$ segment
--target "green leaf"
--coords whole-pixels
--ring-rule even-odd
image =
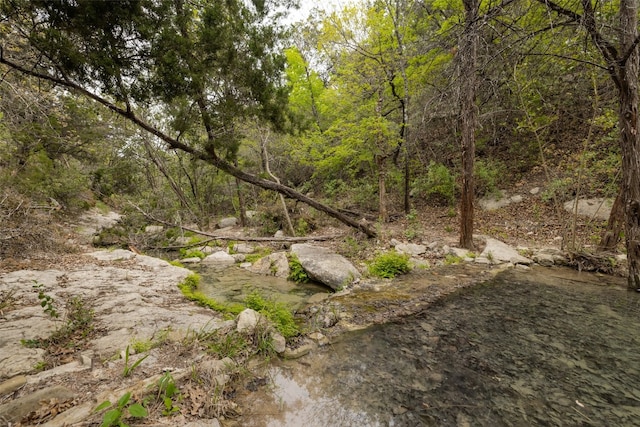
[[[141,404],[137,403],[134,403],[128,407],[128,410],[131,416],[138,418],[143,418],[147,416],[148,416],[148,412],[146,408],[144,408]]]
[[[113,425],[118,422],[122,414],[122,412],[118,409],[113,409],[111,410],[106,412],[103,418],[102,427],[109,427]]]
[[[112,405],[110,401],[109,402],[108,400],[103,402],[94,409],[95,412],[97,412],[107,408],[111,406]]]
[[[118,401],[118,405],[117,403],[118,408],[123,408],[129,402],[131,395],[131,393],[130,392],[126,392]]]

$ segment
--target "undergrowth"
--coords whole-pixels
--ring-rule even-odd
[[[376,277],[385,278],[392,278],[400,274],[406,273],[410,270],[409,261],[409,256],[405,254],[401,254],[395,251],[387,251],[389,252],[382,253],[378,255],[369,263],[368,268],[370,274]]]

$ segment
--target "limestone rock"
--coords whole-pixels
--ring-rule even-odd
[[[60,402],[72,399],[76,397],[75,393],[63,386],[54,386],[41,389],[27,395],[4,404],[0,405],[0,420],[6,422],[10,425],[19,421],[25,416],[31,412],[38,410],[43,404],[47,404],[51,399],[55,399]]]
[[[488,260],[495,263],[508,262],[515,264],[523,264],[527,265],[532,263],[531,260],[519,254],[517,250],[505,243],[492,238],[486,238],[486,246],[484,250],[478,258]],[[477,259],[476,259],[476,262],[483,262]]]
[[[276,332],[272,332],[271,335],[272,342],[273,346],[275,352],[279,354],[283,353],[286,349],[286,341],[284,337],[280,334]]]
[[[234,217],[225,217],[227,218],[222,218],[218,223],[218,228],[224,228],[233,227],[237,225],[238,221],[238,219]]]
[[[275,252],[256,261],[248,270],[257,274],[288,278],[290,271],[287,256],[285,252]]]
[[[295,348],[288,348],[284,351],[283,356],[289,359],[296,359],[306,355],[316,348],[318,346],[312,341],[305,341],[299,346]]]
[[[157,234],[161,233],[164,229],[164,227],[163,226],[155,225],[149,225],[145,227],[145,233],[150,234]]]
[[[237,253],[244,254],[250,254],[254,252],[255,251],[255,247],[251,245],[244,243],[238,243],[233,245],[233,251]]]
[[[428,248],[424,245],[417,244],[411,243],[400,243],[395,246],[396,251],[401,253],[406,254],[413,256],[418,256],[425,253]]]
[[[205,257],[202,261],[202,264],[213,266],[224,267],[229,266],[235,264],[235,260],[232,256],[227,253],[223,251],[219,251]]]
[[[573,213],[575,208],[577,202],[577,214],[581,216],[600,219],[607,221],[610,215],[613,203],[611,199],[595,198],[593,199],[582,199],[569,201],[564,204],[564,209],[568,212]]]
[[[253,334],[256,328],[260,323],[265,322],[266,324],[266,319],[259,313],[252,309],[247,308],[238,315],[237,322],[236,330],[241,333]]]
[[[361,277],[360,273],[346,258],[323,247],[309,244],[293,244],[290,251],[295,254],[300,262],[302,267],[307,273],[311,279],[324,284],[335,290],[339,290],[346,285]]]

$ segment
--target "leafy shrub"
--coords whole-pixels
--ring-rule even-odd
[[[405,254],[401,254],[395,251],[390,251],[378,255],[368,266],[370,275],[382,278],[392,278],[397,275],[406,273],[410,270],[409,261],[409,256]]]
[[[191,249],[181,248],[180,250],[180,254],[181,258],[194,258],[196,257],[202,259],[206,257],[206,254],[200,250],[196,249]]]
[[[436,163],[432,161],[429,165],[426,176],[419,177],[413,184],[413,193],[438,203],[446,204],[450,205],[454,203],[456,190],[455,177],[447,167],[440,163]]]
[[[297,283],[305,283],[309,282],[310,278],[306,272],[303,268],[299,260],[295,254],[290,253],[288,256],[290,272],[288,278],[288,279]]]
[[[501,163],[495,161],[481,160],[477,160],[474,165],[474,185],[476,194],[480,196],[487,195],[499,195],[500,191],[498,185],[504,177],[505,169]]]
[[[256,291],[246,296],[245,302],[246,306],[262,314],[273,323],[279,333],[286,338],[290,338],[299,334],[299,330],[292,313],[283,303],[270,299],[266,299]]]

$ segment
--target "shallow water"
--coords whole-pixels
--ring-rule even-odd
[[[246,296],[254,291],[258,291],[263,297],[282,302],[294,310],[304,305],[310,296],[319,293],[329,294],[329,288],[313,283],[299,284],[279,277],[257,275],[237,266],[233,266],[222,270],[211,267],[201,267],[195,270],[201,275],[200,291],[219,302],[244,302]]]
[[[561,426],[640,426],[640,294],[626,291],[623,281],[570,271],[538,269],[530,272],[509,271],[484,284],[460,291],[401,323],[386,324],[343,335],[339,342],[323,348],[301,360],[280,362],[268,372],[272,387],[256,392],[246,391],[240,402],[245,412],[238,425],[255,426],[520,426],[540,425]]]

